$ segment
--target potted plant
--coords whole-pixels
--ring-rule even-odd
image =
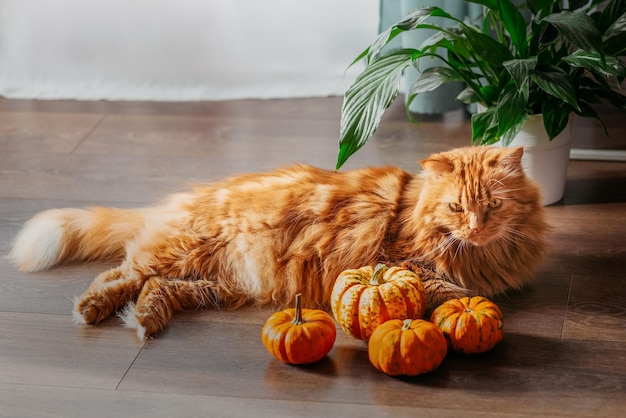
[[[515,4],[510,0],[469,0],[482,6],[484,11],[479,23],[456,18],[437,6],[417,9],[382,33],[354,61],[366,60],[366,67],[346,92],[341,112],[340,145],[337,169],[374,134],[385,111],[396,97],[404,71],[410,64],[419,69],[419,62],[432,56],[439,58],[447,65],[428,68],[422,71],[405,95],[408,119],[413,120],[408,109],[412,101],[420,93],[435,90],[444,83],[463,81],[467,87],[456,98],[466,104],[476,103],[484,109],[472,115],[472,145],[510,145],[525,126],[546,135],[549,150],[554,148],[555,139],[566,130],[571,114],[595,118],[606,129],[593,105],[604,101],[626,110],[626,97],[615,91],[626,76],[626,67],[621,59],[626,56],[626,0],[569,0],[531,0]],[[382,53],[382,49],[400,33],[415,30],[433,30],[434,34],[421,45]],[[562,185],[557,186],[558,199],[553,196],[544,198],[545,205],[559,200],[563,193],[569,149],[566,138],[565,169],[561,168]],[[430,17],[439,17],[452,24],[446,27],[428,23]],[[550,155],[549,165],[557,165]],[[527,147],[524,154],[531,156]],[[541,185],[542,179],[534,178]]]

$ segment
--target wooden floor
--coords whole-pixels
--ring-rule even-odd
[[[525,292],[498,299],[505,313],[505,340],[490,353],[472,356],[450,354],[436,372],[414,378],[391,378],[379,372],[368,363],[366,345],[339,332],[337,342],[327,358],[312,366],[292,367],[274,360],[261,344],[260,329],[271,311],[249,308],[234,312],[198,311],[177,315],[164,333],[142,343],[114,317],[99,326],[75,326],[71,318],[72,298],[84,291],[94,276],[112,264],[68,266],[37,274],[18,274],[6,260],[11,241],[24,221],[42,209],[100,204],[128,207],[151,203],[168,193],[185,189],[188,183],[213,180],[235,173],[265,170],[298,161],[333,169],[336,161],[340,98],[200,103],[136,103],[0,101],[0,417],[192,417],[222,417],[485,416],[495,417],[540,416],[622,417],[626,408],[626,163],[571,161],[565,199],[547,210],[553,229],[549,255],[537,273],[536,283]],[[345,167],[390,164],[417,171],[417,161],[432,152],[469,144],[469,126],[464,113],[453,113],[438,120],[424,120],[419,127],[408,123],[401,106],[393,107],[373,140],[351,159]],[[612,136],[609,140],[592,120],[575,120],[575,144],[598,148],[626,148],[625,114],[605,113]]]

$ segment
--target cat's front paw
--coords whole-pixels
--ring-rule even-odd
[[[129,302],[121,313],[118,315],[126,327],[137,331],[137,335],[140,340],[143,340],[163,330],[167,321],[154,312],[148,311],[142,306],[138,307],[134,302]]]
[[[113,309],[109,306],[96,299],[89,296],[83,296],[82,298],[75,298],[73,314],[74,321],[79,324],[97,324],[111,315]]]
[[[145,331],[147,331],[145,327],[139,323],[137,316],[136,304],[133,302],[129,302],[126,306],[118,315],[118,316],[122,321],[125,327],[136,330],[138,338],[142,340],[146,339],[150,334]]]

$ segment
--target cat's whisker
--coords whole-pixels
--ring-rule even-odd
[[[501,180],[495,179],[491,179],[499,186],[493,187],[487,186],[490,190],[492,195],[503,194],[515,193],[523,189],[521,188],[515,188],[507,187]]]
[[[450,234],[447,234],[444,239],[440,242],[433,248],[431,250],[419,255],[423,258],[429,258],[437,256],[443,253],[447,252],[454,243],[458,241],[455,237]]]
[[[499,179],[493,178],[487,182],[487,186],[489,187],[494,183],[495,183],[503,187],[505,187],[504,183]]]
[[[456,260],[457,256],[462,253],[464,248],[466,245],[466,241],[464,240],[460,240],[458,245],[455,251],[453,258],[453,260]]]
[[[493,196],[497,196],[503,198],[511,198],[513,197],[508,197],[508,195],[514,194],[524,189],[520,188],[507,188],[504,186],[500,187],[502,188],[495,188],[491,190],[492,197]]]
[[[533,238],[531,235],[513,228],[505,228],[498,233],[497,238],[502,241],[517,245],[524,244],[528,242],[532,242]]]
[[[519,229],[519,226],[525,226],[523,225],[516,225],[512,224],[503,229],[505,232],[517,235],[527,237],[525,238],[532,239],[533,235],[529,233],[523,231]]]
[[[508,189],[496,189],[492,191],[492,196],[497,196],[497,197],[512,199],[513,197],[508,196],[519,191],[521,189],[506,188]]]

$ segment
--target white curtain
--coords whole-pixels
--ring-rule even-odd
[[[15,98],[53,98],[131,100],[201,100],[342,95],[362,67],[358,66],[346,72],[347,66],[377,34],[379,15],[378,0],[318,0],[306,2],[290,0],[0,0],[0,95]]]

